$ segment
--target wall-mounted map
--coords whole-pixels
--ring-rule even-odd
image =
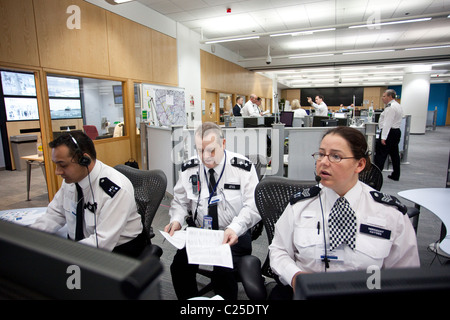
[[[141,116],[143,122],[148,122],[153,125],[159,126],[182,125],[186,125],[185,98],[185,92],[183,88],[164,86],[159,86],[148,84],[143,84],[141,92],[142,94]]]

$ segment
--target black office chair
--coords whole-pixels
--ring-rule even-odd
[[[369,170],[365,170],[359,173],[359,180],[370,186],[375,189],[375,190],[380,191],[383,184],[383,176],[381,171],[375,164],[371,164],[370,168]]]
[[[303,181],[293,180],[283,177],[265,177],[257,186],[255,192],[255,202],[262,219],[267,235],[269,246],[273,240],[275,229],[275,225],[287,206],[292,195],[298,192],[304,188],[307,188],[315,185],[315,183],[311,181]],[[277,277],[270,268],[269,254],[268,253],[266,259],[261,269],[262,275],[272,278],[278,281]]]
[[[380,191],[382,187],[383,183],[383,177],[382,172],[375,164],[371,164],[371,168],[369,170],[359,173],[359,180],[365,183],[373,188],[378,191]],[[415,231],[417,234],[418,221],[420,212],[418,208],[416,207],[407,206],[407,215],[413,219],[412,224]]]
[[[136,205],[138,212],[141,216],[144,229],[148,245],[146,250],[154,251],[156,255],[161,256],[162,252],[162,249],[155,245],[151,245],[151,239],[155,236],[151,224],[162,200],[165,194],[167,183],[167,178],[163,171],[159,170],[141,170],[122,164],[114,167],[117,170],[126,176],[131,182],[134,188]]]

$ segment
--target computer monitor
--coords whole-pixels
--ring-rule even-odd
[[[321,121],[326,119],[330,119],[329,118],[328,116],[318,116],[314,115],[313,118],[313,127],[322,127],[322,125]]]
[[[85,245],[54,235],[6,221],[0,221],[0,297],[8,299],[152,299],[160,299],[159,286],[159,276],[162,272],[162,266],[158,258],[150,255],[140,260],[135,259]]]
[[[273,116],[265,116],[264,119],[264,126],[267,127],[272,127],[272,125],[275,121],[275,117]]]
[[[378,276],[374,270],[370,271],[363,270],[359,271],[300,274],[296,279],[294,300],[341,299],[369,299],[380,298],[384,299],[391,298],[403,298],[407,297],[428,298],[432,297],[439,298],[447,296],[450,291],[450,267],[446,266],[441,266],[433,268],[414,268],[386,269],[378,270]]]
[[[292,127],[293,120],[294,116],[294,112],[290,111],[282,111],[280,115],[280,122],[286,125],[284,126],[286,127]]]

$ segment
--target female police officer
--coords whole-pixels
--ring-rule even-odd
[[[273,297],[291,297],[297,274],[304,272],[365,270],[369,266],[377,266],[381,268],[406,267],[419,267],[419,260],[415,233],[406,213],[406,208],[394,197],[376,191],[358,180],[358,174],[370,165],[366,141],[362,133],[350,127],[337,127],[327,132],[322,139],[319,150],[312,155],[316,161],[316,179],[323,187],[315,186],[294,195],[276,225],[273,241],[269,248],[271,267],[285,286],[278,286],[273,292]]]

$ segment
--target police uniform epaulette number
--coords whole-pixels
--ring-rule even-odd
[[[107,178],[106,177],[102,177],[104,178],[101,178],[99,184],[102,189],[112,198],[121,188],[113,182]]]
[[[291,196],[290,200],[290,204],[293,205],[299,201],[302,200],[314,197],[318,195],[321,189],[320,187],[316,186],[311,186],[313,187],[305,188],[304,188],[299,192]]]
[[[252,163],[248,160],[242,159],[235,157],[234,157],[230,160],[230,164],[235,167],[236,167],[249,171],[251,170]]]
[[[406,214],[407,210],[407,207],[399,201],[396,197],[392,196],[391,195],[376,191],[370,191],[370,193],[375,201],[385,204],[397,207],[398,210],[404,214]]]
[[[199,160],[194,158],[187,161],[182,164],[181,167],[182,172],[183,172],[188,169],[199,165],[200,163],[200,161]]]

